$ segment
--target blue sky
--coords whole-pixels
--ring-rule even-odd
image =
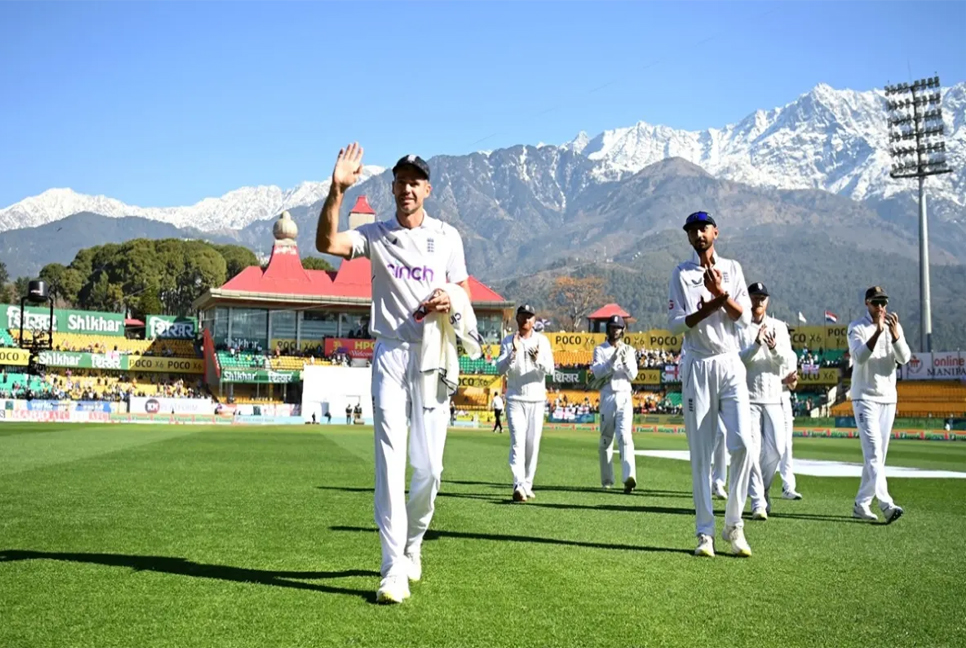
[[[0,208],[55,186],[106,195],[140,206],[181,206],[246,185],[275,184],[285,188],[328,177],[339,146],[356,139],[366,148],[365,162],[389,166],[404,153],[459,154],[522,143],[562,143],[583,129],[590,134],[643,121],[697,130],[736,121],[754,110],[786,104],[819,83],[863,90],[938,72],[946,85],[966,80],[966,2],[550,3],[175,3],[0,3]],[[911,17],[920,15],[928,33]]]

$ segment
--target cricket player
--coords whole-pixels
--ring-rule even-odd
[[[494,415],[495,423],[492,431],[496,433],[498,429],[501,434],[503,433],[502,418],[504,407],[504,402],[499,392],[494,392],[492,403],[492,408]]]
[[[781,403],[782,383],[784,368],[797,362],[785,323],[766,315],[770,299],[768,290],[762,282],[755,282],[748,287],[752,308],[752,322],[741,330],[741,357],[746,367],[750,406],[752,457],[749,485],[753,519],[767,520],[771,507],[769,491],[785,449],[786,436],[785,419]]]
[[[372,387],[375,447],[375,520],[379,529],[382,551],[381,582],[377,591],[377,602],[397,604],[410,596],[409,580],[418,581],[422,575],[421,542],[433,516],[435,499],[440,483],[448,416],[447,406],[424,407],[420,390],[419,359],[425,319],[414,314],[448,313],[451,305],[448,293],[440,288],[448,283],[458,284],[470,295],[462,240],[455,228],[429,216],[422,206],[431,193],[430,167],[415,154],[401,158],[393,168],[392,190],[397,210],[393,219],[366,224],[352,230],[338,231],[339,211],[346,191],[359,180],[362,172],[363,149],[355,142],[339,152],[317,229],[316,248],[321,252],[352,259],[363,256],[372,260],[372,297],[370,331],[376,340],[372,362]],[[413,471],[407,504],[405,486],[407,438]]]
[[[793,450],[794,415],[791,403],[791,392],[796,389],[798,378],[796,357],[794,363],[783,368],[783,372],[786,374],[782,382],[782,405],[786,435],[786,448],[779,465],[779,471],[782,482],[782,498],[790,500],[800,500],[804,498],[797,490],[797,481],[794,473]],[[793,329],[788,329],[790,334]]]
[[[853,364],[851,389],[850,393],[864,457],[864,465],[860,486],[853,510],[853,517],[873,521],[878,519],[870,507],[873,497],[877,498],[887,523],[892,523],[904,513],[903,509],[895,504],[888,491],[885,473],[885,462],[897,405],[896,366],[907,364],[912,356],[896,313],[887,312],[888,296],[880,286],[873,286],[866,291],[865,298],[868,314],[850,324],[848,330],[849,349]]]
[[[631,493],[637,485],[635,453],[633,439],[633,418],[632,381],[638,376],[638,367],[634,348],[623,341],[625,322],[621,316],[613,315],[608,320],[605,327],[607,339],[594,349],[591,370],[595,383],[603,383],[600,392],[600,426],[599,455],[601,483],[604,488],[610,488],[614,483],[614,473],[612,463],[615,436],[620,451],[624,492]]]
[[[513,500],[521,503],[534,498],[533,485],[537,463],[546,403],[546,376],[554,372],[554,363],[550,341],[544,334],[534,331],[535,311],[531,305],[524,304],[517,308],[516,318],[518,331],[505,337],[501,343],[501,352],[497,362],[499,374],[507,376],[506,409],[511,443],[509,463],[513,479]]]
[[[683,334],[682,390],[685,425],[690,452],[698,544],[694,555],[713,557],[715,524],[711,495],[711,461],[720,414],[730,458],[730,484],[722,539],[731,543],[732,554],[739,556],[751,556],[751,550],[744,536],[741,516],[747,496],[751,459],[749,452],[750,442],[749,402],[745,368],[740,357],[739,328],[749,325],[751,317],[750,303],[741,266],[738,262],[719,257],[714,247],[718,232],[714,218],[706,212],[700,211],[688,215],[684,227],[694,251],[692,259],[677,266],[670,277],[668,327],[672,333]]]

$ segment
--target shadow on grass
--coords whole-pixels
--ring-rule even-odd
[[[514,535],[463,532],[436,530],[428,530],[425,535],[425,540],[434,540],[442,538],[449,538],[490,541],[559,545],[597,549],[667,553],[675,553],[691,555],[692,551],[687,549],[664,547],[656,547],[641,545],[629,545],[593,542],[578,541],[554,538]],[[340,531],[370,533],[377,533],[376,529],[363,527],[341,526],[332,526],[329,530]]]
[[[351,577],[378,577],[380,572],[361,570],[348,570],[336,572],[312,571],[270,571],[192,562],[184,558],[114,554],[50,552],[8,549],[0,551],[0,563],[34,560],[51,560],[116,567],[126,567],[138,571],[146,571],[235,582],[252,583],[334,594],[357,596],[375,604],[375,591],[344,588],[302,582],[290,579],[322,580]]]
[[[627,496],[619,484],[611,489],[605,489],[601,487],[554,485],[543,485],[537,484],[534,489],[537,493],[546,492],[591,493],[601,494],[609,496],[614,495]],[[644,496],[692,498],[692,493],[688,491],[679,491],[637,488],[630,496]],[[458,480],[443,480],[443,483],[447,483],[459,485],[482,486],[512,490],[512,485],[509,481],[504,483]]]
[[[648,513],[694,516],[695,512],[693,508],[678,508],[644,505],[624,504],[620,505],[612,504],[587,505],[564,503],[556,503],[529,501],[524,503],[518,503],[511,500],[501,500],[498,504],[504,505],[511,504],[524,507],[532,507],[568,510],[608,511],[625,512]]]
[[[769,519],[773,518],[778,519],[790,519],[812,521],[840,522],[849,523],[861,523],[865,521],[850,516],[836,515],[814,514],[786,513],[774,513],[769,513]]]

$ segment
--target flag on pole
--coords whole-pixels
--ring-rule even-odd
[[[798,314],[798,318],[801,323],[807,323],[807,321],[804,315],[800,312]]]
[[[826,309],[824,313],[825,321],[828,323],[836,323],[838,318],[837,319],[837,315]]]

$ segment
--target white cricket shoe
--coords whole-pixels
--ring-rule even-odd
[[[421,554],[417,552],[406,553],[404,558],[406,561],[407,575],[409,581],[417,582],[421,580],[422,569],[421,566]]]
[[[782,495],[782,499],[793,500],[799,500],[803,499],[802,494],[794,490],[790,489],[784,489]]]
[[[732,549],[731,551],[733,555],[741,557],[750,557],[752,554],[751,549],[745,538],[741,527],[730,526],[726,525],[722,533],[722,538],[726,541],[731,543]]]
[[[376,597],[378,603],[389,604],[396,604],[401,603],[411,596],[407,577],[404,575],[391,575],[382,579]]]
[[[535,495],[532,490],[533,489],[525,488],[524,492],[526,496],[527,500],[535,499]]]
[[[518,488],[514,490],[512,498],[514,502],[526,502],[527,498],[526,494],[522,488]]]
[[[698,537],[698,545],[693,555],[700,557],[714,557],[714,544],[712,536],[705,534],[700,534]]]
[[[904,511],[901,506],[892,505],[882,510],[884,514],[886,524],[890,524],[896,520],[903,515]]]
[[[719,483],[715,483],[713,487],[713,493],[714,497],[718,499],[727,500],[728,496],[727,492],[725,490],[723,485]]]
[[[878,517],[873,513],[868,505],[855,504],[853,508],[852,517],[858,519],[872,521],[878,521]]]
[[[753,520],[757,520],[766,521],[768,518],[767,507],[761,506],[754,509],[751,516]]]

